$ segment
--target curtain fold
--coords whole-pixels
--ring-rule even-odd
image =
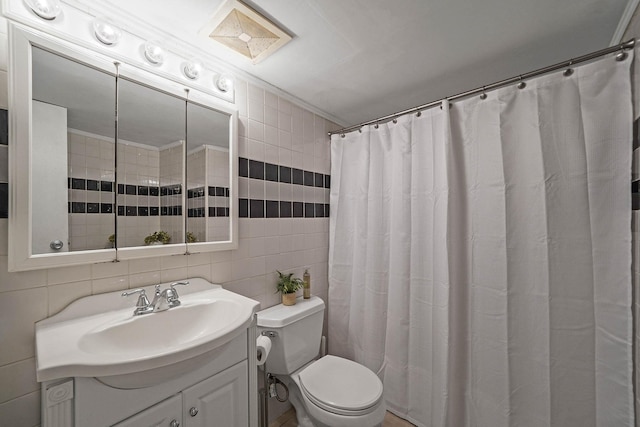
[[[329,352],[360,362],[382,376],[388,409],[420,426],[590,426],[633,425],[631,289],[631,106],[630,59],[620,62],[608,57],[577,68],[571,77],[556,73],[528,81],[525,89],[507,87],[488,93],[487,99],[472,98],[398,118],[397,123],[389,122],[332,138],[332,174],[329,265]]]

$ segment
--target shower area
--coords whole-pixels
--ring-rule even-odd
[[[632,44],[614,48],[338,132],[331,136],[332,179],[329,266],[329,352],[363,363],[382,378],[388,410],[418,426],[439,427],[577,426],[634,426],[634,329],[632,279],[632,230],[633,53]]]

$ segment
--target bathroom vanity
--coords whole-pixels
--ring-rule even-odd
[[[134,426],[147,425],[172,427],[187,426],[257,426],[257,381],[256,358],[256,337],[255,312],[259,303],[221,288],[202,279],[190,279],[188,287],[181,287],[180,305],[157,312],[134,315],[135,297],[124,297],[118,292],[80,298],[58,314],[36,324],[37,378],[42,384],[42,427],[103,426]],[[169,283],[160,285],[160,289],[170,289]],[[154,287],[144,288],[147,293],[154,293]]]

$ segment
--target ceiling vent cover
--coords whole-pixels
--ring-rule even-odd
[[[237,0],[227,0],[218,10],[207,25],[201,30],[200,34],[223,45],[248,58],[255,64],[263,60],[291,40],[290,36],[268,19],[249,7]]]

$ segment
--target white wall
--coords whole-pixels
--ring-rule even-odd
[[[69,303],[79,297],[192,277],[202,277],[213,282],[223,284],[227,289],[258,300],[263,308],[279,303],[279,297],[275,292],[275,270],[290,271],[302,276],[304,266],[311,265],[312,293],[327,299],[328,218],[241,218],[239,226],[239,249],[232,251],[156,258],[14,273],[7,273],[7,219],[0,219],[0,425],[32,427],[40,424],[40,391],[35,379],[34,323],[58,312]],[[325,132],[336,127],[323,118],[302,109],[257,86],[238,81],[236,85],[236,105],[240,112],[239,141],[239,155],[246,158],[328,174],[330,170],[328,137]],[[7,36],[6,21],[0,17],[0,108],[7,108]],[[5,146],[0,146],[0,176],[6,175]],[[266,181],[249,180],[252,191],[264,191]],[[271,417],[279,415],[278,411],[272,411]]]

